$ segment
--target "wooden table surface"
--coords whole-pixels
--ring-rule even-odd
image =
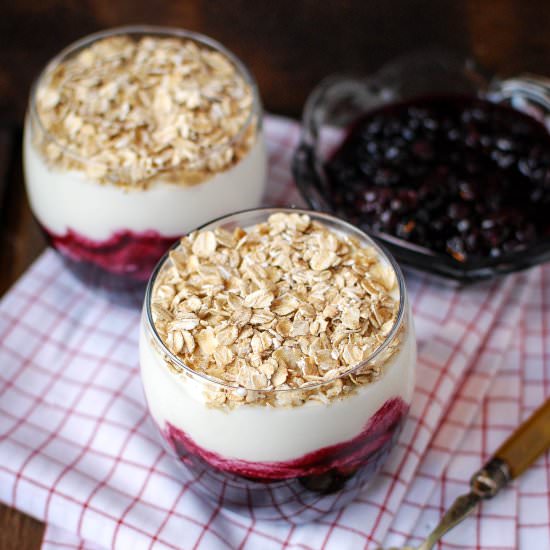
[[[256,75],[266,107],[275,112],[297,116],[309,91],[323,76],[335,72],[369,73],[391,58],[411,50],[429,47],[440,47],[474,57],[490,70],[506,75],[527,71],[550,76],[550,12],[548,0],[329,0],[322,2],[312,0],[255,0],[180,0],[176,2],[140,0],[99,0],[84,2],[76,0],[20,0],[3,5],[0,21],[0,200],[0,294],[4,293],[44,248],[44,242],[30,212],[23,188],[20,150],[21,128],[30,84],[43,64],[63,47],[85,34],[109,27],[135,22],[176,26],[199,31],[218,39],[236,53]],[[41,523],[0,504],[0,550],[24,550],[39,548],[43,532]]]

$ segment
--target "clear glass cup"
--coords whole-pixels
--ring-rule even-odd
[[[266,183],[267,160],[262,129],[263,112],[255,80],[243,63],[222,45],[203,35],[180,29],[149,26],[131,26],[113,29],[88,36],[70,45],[48,63],[32,87],[26,119],[24,137],[24,167],[27,193],[33,213],[44,232],[50,245],[58,251],[72,268],[89,283],[116,290],[134,287],[143,289],[153,268],[166,249],[181,235],[206,221],[235,210],[259,206]],[[220,144],[196,159],[203,166],[231,151],[245,151],[228,168],[213,172],[197,183],[189,184],[179,165],[156,174],[143,185],[125,186],[116,184],[124,180],[131,166],[115,171],[92,159],[83,158],[71,150],[71,143],[61,143],[44,127],[37,106],[37,92],[61,63],[76,56],[100,40],[117,36],[128,36],[136,41],[144,37],[158,37],[190,40],[200,46],[220,53],[236,67],[238,73],[252,90],[253,102],[250,113],[233,138]]]
[[[256,519],[276,520],[292,518],[294,522],[306,522],[344,506],[355,498],[380,469],[397,440],[412,398],[416,361],[416,342],[403,275],[393,258],[357,228],[332,216],[309,211],[285,210],[306,214],[338,233],[353,235],[362,245],[374,247],[383,262],[394,270],[398,282],[399,308],[394,325],[383,342],[370,357],[339,377],[300,389],[261,391],[228,385],[191,369],[169,350],[155,329],[152,314],[152,296],[159,274],[169,267],[172,261],[167,253],[159,262],[147,286],[140,331],[140,361],[142,381],[149,409],[167,450],[181,465],[182,479],[193,483],[200,492],[234,512],[247,511],[252,505]],[[343,397],[323,402],[306,399],[334,385],[349,382],[350,377],[373,365],[381,367],[382,375],[374,381],[363,385]],[[265,221],[274,212],[286,211],[279,209],[256,209],[233,214],[214,221],[201,228],[212,230],[218,227],[231,230],[237,226],[246,228]],[[246,402],[236,407],[227,406],[231,394]],[[217,398],[225,405],[213,408],[210,403]]]

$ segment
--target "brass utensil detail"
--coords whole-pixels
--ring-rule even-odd
[[[516,478],[532,465],[550,446],[550,398],[523,423],[512,434],[498,449],[484,467],[473,475],[470,481],[470,492],[457,498],[435,528],[417,550],[431,550],[443,535],[470,514],[481,500],[493,498],[509,481]],[[400,550],[415,550],[408,545]]]

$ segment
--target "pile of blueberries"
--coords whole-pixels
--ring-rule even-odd
[[[335,211],[364,229],[392,235],[438,252],[449,254],[461,263],[470,258],[498,257],[525,247],[534,241],[550,236],[550,136],[545,127],[533,118],[507,106],[476,98],[442,96],[417,99],[411,102],[391,105],[369,113],[352,125],[346,138],[324,166],[330,192],[329,198]]]

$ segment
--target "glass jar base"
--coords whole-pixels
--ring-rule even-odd
[[[66,266],[77,279],[115,304],[139,308],[142,302],[148,278],[157,261],[175,241],[176,237],[163,237],[153,232],[137,234],[128,231],[118,232],[106,241],[99,243],[88,240],[71,231],[61,237],[54,234],[41,224],[38,224],[48,244],[59,253]],[[134,266],[132,272],[124,272],[128,265]]]
[[[184,482],[193,484],[193,488],[207,499],[222,507],[224,511],[268,521],[289,521],[295,524],[301,524],[313,521],[328,513],[340,510],[359,496],[365,489],[381,468],[395,444],[403,425],[405,414],[397,422],[392,424],[387,437],[368,454],[363,456],[359,465],[352,467],[341,467],[329,468],[324,473],[301,476],[280,480],[259,480],[238,475],[217,469],[200,457],[187,451],[179,445],[175,446],[162,437],[163,445],[168,452],[177,458]]]
[[[107,272],[98,266],[90,262],[74,260],[65,256],[56,249],[68,271],[78,280],[97,294],[115,305],[120,306],[137,309],[141,307],[146,286],[146,281],[135,281],[119,275]]]
[[[271,521],[286,521],[295,524],[302,524],[314,521],[327,514],[341,509],[357,498],[366,488],[387,458],[395,442],[393,438],[382,447],[372,453],[356,471],[344,473],[334,470],[328,470],[325,474],[300,477],[280,481],[260,482],[217,470],[199,458],[179,456],[182,481],[192,483],[195,490],[207,499],[219,506],[226,512],[242,516],[250,516],[258,520]]]

